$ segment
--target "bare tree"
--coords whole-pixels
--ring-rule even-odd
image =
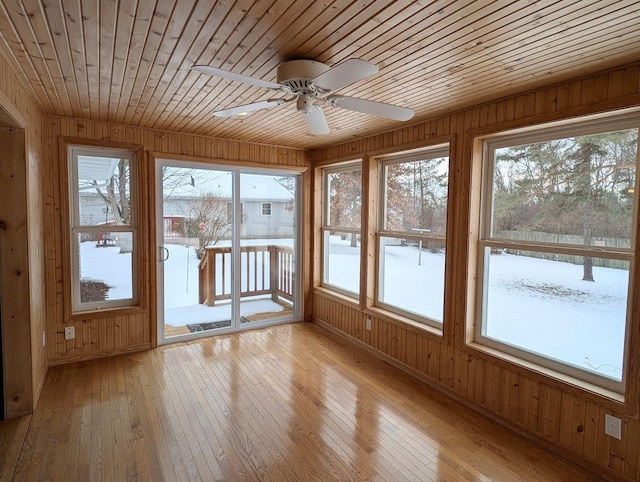
[[[197,233],[198,244],[196,248],[196,255],[199,260],[204,256],[206,247],[216,245],[220,240],[229,238],[231,234],[231,222],[227,207],[228,201],[218,194],[210,192],[193,198],[188,201],[185,210],[189,212],[189,217],[186,219],[185,234],[190,237]]]
[[[631,238],[632,201],[628,190],[634,187],[637,142],[637,129],[619,131],[551,140],[497,150],[496,162],[494,168],[494,208],[493,229],[497,232],[509,230],[525,232],[542,232],[559,236],[568,235],[581,236],[584,246],[592,246],[597,238],[615,237],[626,239]],[[592,257],[584,256],[582,260],[584,281],[594,281]]]
[[[130,172],[129,160],[125,159],[120,159],[111,178],[107,180],[105,184],[101,185],[95,180],[91,181],[95,191],[98,196],[112,212],[115,223],[119,225],[129,225],[131,213]]]
[[[128,159],[120,159],[115,168],[111,177],[100,183],[96,180],[92,180],[89,184],[95,191],[98,198],[104,202],[105,206],[105,212],[111,212],[115,223],[121,226],[126,226],[130,225],[131,219],[131,187],[130,164]],[[133,238],[130,236],[121,236],[119,245],[120,247],[120,253],[130,253],[133,249]]]
[[[197,170],[188,168],[169,166],[162,166],[162,176],[163,196],[165,200],[173,196],[176,191],[178,192],[186,186],[196,187],[196,177],[198,174]]]
[[[386,192],[386,229],[390,230],[407,231],[414,229],[426,229],[435,234],[444,234],[446,223],[447,199],[447,174],[443,167],[443,163],[449,162],[444,158],[430,159],[391,164],[387,167],[385,188]]]
[[[361,225],[361,211],[362,199],[361,186],[362,170],[353,170],[336,172],[331,175],[330,190],[330,214],[331,224],[336,226],[352,228],[359,228]],[[351,239],[351,247],[357,247],[357,235],[352,232]]]

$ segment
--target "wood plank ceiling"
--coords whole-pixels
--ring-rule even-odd
[[[190,72],[191,64],[205,64],[275,82],[277,65],[286,60],[307,58],[333,65],[350,58],[363,58],[381,68],[377,75],[341,90],[340,94],[411,107],[417,112],[414,121],[554,81],[572,77],[640,59],[640,2],[633,0],[424,0],[420,1],[396,0],[236,0],[218,1],[202,0],[1,0],[0,5],[0,50],[22,73],[43,113],[67,116],[301,148],[316,148],[395,128],[401,123],[329,107],[324,108],[332,133],[313,137],[291,103],[244,117],[218,118],[211,115],[213,111],[273,97],[272,91]]]

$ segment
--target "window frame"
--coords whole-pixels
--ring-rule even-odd
[[[321,227],[321,263],[320,286],[329,289],[349,298],[359,300],[363,288],[361,280],[362,270],[362,252],[360,252],[359,275],[358,292],[353,292],[327,282],[328,263],[327,248],[328,250],[327,240],[331,232],[335,232],[360,235],[362,240],[362,206],[360,214],[360,226],[357,228],[353,228],[336,225],[332,225],[330,221],[330,193],[328,187],[328,179],[329,175],[341,172],[356,171],[361,171],[360,185],[362,190],[363,184],[363,177],[364,173],[362,160],[358,159],[334,165],[326,166],[321,168],[322,176],[322,209],[321,214],[322,218]]]
[[[442,243],[445,248],[445,265],[443,275],[443,281],[446,293],[447,263],[447,238],[448,222],[451,155],[451,143],[437,144],[416,152],[390,155],[379,159],[377,167],[378,171],[378,197],[380,201],[377,216],[377,224],[378,228],[375,233],[375,250],[376,254],[375,275],[374,306],[381,309],[442,331],[444,324],[445,302],[444,295],[442,300],[443,320],[441,321],[380,301],[380,294],[383,274],[382,270],[383,256],[381,238],[400,238],[418,242],[421,247],[423,243],[430,242]],[[425,233],[413,233],[405,231],[387,230],[386,225],[387,200],[386,189],[387,181],[385,173],[386,166],[397,164],[440,158],[438,157],[446,157],[448,161],[447,174],[447,219],[444,235],[433,235]]]
[[[139,151],[133,148],[128,148],[74,144],[66,144],[67,192],[67,200],[68,204],[66,229],[68,242],[68,250],[69,256],[67,265],[70,269],[69,284],[69,315],[83,315],[87,313],[105,310],[124,309],[139,306],[140,249],[139,228],[140,205],[139,200]],[[114,300],[108,300],[82,303],[80,297],[80,255],[78,241],[78,237],[83,234],[103,234],[105,233],[130,233],[132,237],[131,270],[131,297]],[[123,226],[113,225],[82,225],[80,218],[80,203],[78,185],[78,156],[84,156],[127,159],[129,163],[130,220],[129,224]]]
[[[603,133],[635,128],[639,131],[636,158],[635,192],[640,192],[640,176],[638,170],[640,162],[640,114],[627,114],[589,119],[584,118],[553,125],[543,125],[476,138],[481,144],[481,183],[479,197],[478,236],[476,241],[475,274],[475,304],[472,317],[474,328],[469,344],[480,348],[485,347],[491,349],[494,355],[537,369],[545,373],[549,370],[558,377],[580,385],[586,383],[597,391],[602,389],[624,397],[627,375],[634,277],[633,270],[636,254],[636,228],[630,230],[630,248],[622,248],[599,246],[589,246],[526,240],[521,241],[500,237],[492,233],[493,221],[493,189],[495,158],[494,154],[497,149],[541,142],[557,139]],[[508,249],[555,254],[562,254],[605,259],[623,260],[629,262],[629,277],[626,290],[627,294],[621,381],[587,370],[566,362],[488,337],[484,333],[488,292],[485,288],[489,276],[488,266],[491,249]],[[635,198],[632,213],[632,226],[637,226],[639,203]]]

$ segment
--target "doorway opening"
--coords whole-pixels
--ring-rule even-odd
[[[292,321],[299,318],[300,279],[298,266],[299,254],[299,215],[300,175],[295,173],[166,160],[158,160],[156,168],[156,199],[158,254],[158,344]]]

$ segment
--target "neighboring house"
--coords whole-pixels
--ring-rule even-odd
[[[80,203],[80,221],[82,225],[89,225],[93,226],[112,223],[114,219],[110,208],[108,208],[104,201],[93,191],[86,190],[79,193]]]
[[[274,177],[259,175],[242,175],[241,181],[242,222],[241,235],[247,238],[268,238],[291,237],[294,233],[294,195]],[[227,220],[231,225],[231,183],[219,182],[220,174],[204,171],[188,177],[188,181],[177,187],[173,187],[168,195],[165,195],[163,206],[164,237],[180,236],[195,237],[195,233],[184,232],[188,220],[194,218],[194,208],[199,197],[208,194],[219,196],[225,204]],[[80,217],[83,224],[108,224],[113,222],[113,215],[102,200],[94,191],[87,190],[80,193]]]

